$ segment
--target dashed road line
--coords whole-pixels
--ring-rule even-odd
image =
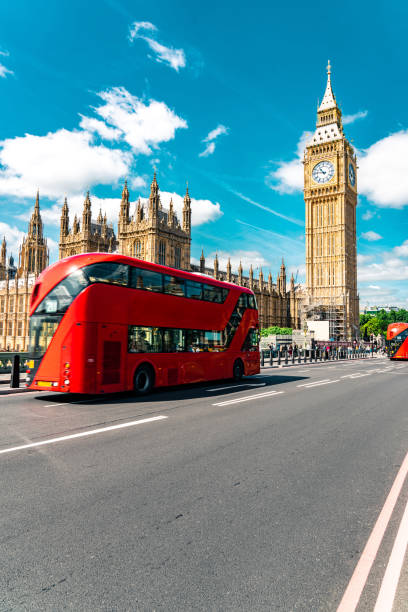
[[[238,398],[221,402],[214,403],[213,406],[225,406],[233,404],[238,403],[259,399],[276,396],[285,393],[282,391],[272,391],[265,393],[261,394],[257,394],[249,396],[246,396],[242,398]]]
[[[307,389],[314,388],[318,386],[321,386],[338,382],[340,382],[340,379],[334,379],[336,380],[331,380],[323,381],[315,383],[311,383],[303,386]]]
[[[247,383],[236,385],[232,385],[216,388],[208,388],[204,390],[207,392],[213,392],[232,389],[235,388],[255,387],[266,386],[265,382],[261,383]]]
[[[308,386],[312,384],[315,384],[327,382],[331,379],[324,379],[320,381],[310,381],[306,383],[303,383],[296,386],[298,387],[304,387]]]

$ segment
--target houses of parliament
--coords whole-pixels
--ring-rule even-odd
[[[154,174],[147,203],[138,202],[132,211],[126,180],[122,192],[116,233],[100,210],[96,220],[92,218],[92,202],[88,191],[84,200],[82,218],[75,217],[70,224],[69,205],[66,198],[62,207],[60,222],[59,258],[87,252],[114,252],[179,269],[196,272],[251,288],[257,297],[261,329],[273,325],[298,329],[305,326],[308,320],[330,320],[330,335],[335,339],[352,340],[358,333],[358,300],[356,278],[356,234],[355,211],[357,199],[356,170],[356,158],[352,148],[344,136],[340,111],[331,87],[331,68],[329,62],[325,94],[317,112],[316,130],[304,153],[304,180],[306,252],[306,286],[296,286],[293,274],[288,285],[284,260],[274,283],[270,271],[266,280],[261,269],[256,279],[251,264],[248,276],[244,276],[241,263],[237,271],[233,271],[229,259],[225,270],[220,270],[217,254],[211,265],[207,265],[203,251],[198,265],[191,262],[191,199],[188,188],[185,193],[181,219],[177,216],[171,200],[168,209],[162,206],[157,178]],[[8,259],[6,239],[2,242],[0,254],[0,350],[25,351],[28,345],[28,317],[30,296],[35,280],[50,261],[41,215],[38,192],[26,236],[21,246],[17,266],[11,255]]]

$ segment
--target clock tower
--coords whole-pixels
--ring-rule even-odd
[[[327,68],[327,84],[323,99],[317,111],[316,129],[304,152],[304,184],[306,247],[306,296],[304,306],[306,320],[329,320],[330,338],[338,340],[352,340],[358,335],[359,325],[359,301],[357,291],[356,232],[357,179],[357,165],[354,150],[344,135],[341,114],[332,90],[331,79],[331,67],[329,62]]]

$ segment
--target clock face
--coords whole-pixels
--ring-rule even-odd
[[[355,171],[353,166],[350,162],[349,167],[349,180],[351,185],[354,186],[355,184]]]
[[[334,167],[332,163],[328,161],[319,162],[313,169],[312,176],[313,180],[317,183],[325,183],[331,180],[334,175]]]

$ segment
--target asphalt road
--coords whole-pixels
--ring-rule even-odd
[[[376,359],[300,366],[278,371],[265,369],[240,387],[230,381],[159,391],[140,401],[128,396],[85,398],[37,392],[0,397],[0,610],[151,611],[336,611],[408,450],[407,385],[408,364]],[[408,484],[404,481],[356,610],[373,611],[408,497]],[[394,612],[408,610],[408,572],[405,558],[393,608]]]

